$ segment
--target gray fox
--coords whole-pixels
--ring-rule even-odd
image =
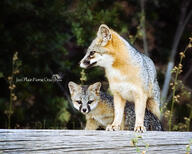
[[[134,131],[139,132],[145,132],[144,121],[144,117],[146,108],[153,113],[156,117],[160,119],[160,111],[159,107],[160,101],[160,91],[158,83],[156,76],[156,70],[153,62],[150,58],[139,52],[124,39],[116,32],[111,29],[106,25],[102,24],[99,28],[96,38],[92,42],[88,49],[86,54],[80,62],[80,67],[84,68],[88,68],[94,66],[99,66],[105,68],[105,74],[109,82],[109,87],[114,97],[114,111],[115,111],[113,123],[106,128],[108,130],[118,130],[120,129],[123,118],[124,109],[126,104],[126,100],[135,104],[135,108],[136,118]]]
[[[113,97],[101,91],[100,92],[101,83],[99,82],[93,84],[88,86],[89,85],[79,85],[73,82],[69,82],[68,85],[71,96],[73,106],[82,113],[86,116],[86,125],[85,129],[88,130],[95,130],[101,127],[102,128],[106,129],[107,126],[113,122],[114,114],[113,101]],[[121,126],[121,130],[134,130],[135,118],[134,104],[126,102],[125,111],[123,118],[123,121]],[[144,126],[145,126],[147,130],[159,131],[163,130],[160,122],[159,119],[146,109],[145,113],[144,122]]]

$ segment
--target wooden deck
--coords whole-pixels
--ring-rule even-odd
[[[119,131],[115,132],[99,131],[70,130],[14,130],[10,130],[0,129],[0,154],[3,153],[47,153],[55,154],[62,153],[99,153],[97,154],[106,153],[133,153],[145,151],[150,154],[169,154],[169,153],[173,154],[186,153],[186,146],[190,143],[190,139],[192,139],[192,132],[147,132],[142,134],[138,134],[131,131]]]

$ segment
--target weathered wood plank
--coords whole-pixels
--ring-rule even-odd
[[[192,140],[192,132],[148,132],[141,134],[134,133],[133,131],[118,131],[114,132],[100,131],[71,130],[5,130],[1,129],[0,132],[0,153],[136,153],[136,147],[132,145],[131,139],[136,138],[141,135],[143,139],[139,139],[137,145],[140,150],[143,151],[147,150],[147,153],[182,153],[186,153],[186,145],[188,145],[191,138]],[[148,143],[149,145],[148,149],[145,148]]]

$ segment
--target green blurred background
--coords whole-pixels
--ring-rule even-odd
[[[71,104],[67,85],[70,80],[80,84],[81,70],[78,63],[84,55],[88,46],[96,35],[99,25],[104,23],[116,31],[125,38],[132,42],[139,51],[144,52],[143,47],[143,30],[142,32],[143,17],[145,17],[145,26],[148,50],[148,54],[153,60],[157,69],[160,87],[162,88],[164,81],[164,77],[170,57],[179,20],[182,14],[183,8],[186,8],[185,17],[189,14],[192,8],[190,0],[183,1],[177,0],[162,1],[160,0],[144,0],[145,5],[144,12],[141,11],[141,4],[142,0],[59,0],[0,0],[0,88],[0,128],[7,128],[9,114],[11,121],[11,128],[32,128],[77,129],[82,129],[85,124],[84,116],[74,109]],[[179,80],[182,80],[184,84],[184,89],[180,88],[175,92],[180,95],[179,101],[175,103],[174,107],[173,124],[173,130],[187,131],[192,130],[191,122],[192,110],[192,98],[190,93],[192,88],[192,75],[191,71],[192,63],[192,52],[190,48],[186,53],[183,63],[183,71],[179,76]],[[179,61],[179,52],[183,51],[187,45],[192,31],[192,17],[184,26],[184,30],[178,43],[177,51],[174,60],[176,65]],[[102,68],[93,68],[85,70],[87,79],[86,84],[102,81],[104,85],[104,89],[107,89],[107,82]],[[53,74],[59,74],[63,77],[62,82],[15,82],[17,78],[30,77],[42,78],[46,77],[51,78]],[[163,124],[166,131],[171,101],[170,100],[172,92],[170,87],[166,102],[168,106],[165,106]],[[18,54],[18,59],[14,61],[13,56],[17,50]],[[13,77],[11,84],[7,77]],[[16,87],[10,88],[13,83]],[[12,109],[10,114],[10,102]],[[187,7],[184,5],[189,1]],[[20,72],[14,73],[15,70]]]

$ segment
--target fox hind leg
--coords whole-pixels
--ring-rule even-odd
[[[159,120],[160,118],[160,112],[159,105],[157,101],[154,100],[156,99],[150,98],[147,100],[147,109],[153,113]]]
[[[159,110],[160,102],[160,90],[157,80],[156,80],[153,87],[152,92],[152,97],[147,100],[147,109],[149,110],[156,116],[160,119],[160,108]]]

